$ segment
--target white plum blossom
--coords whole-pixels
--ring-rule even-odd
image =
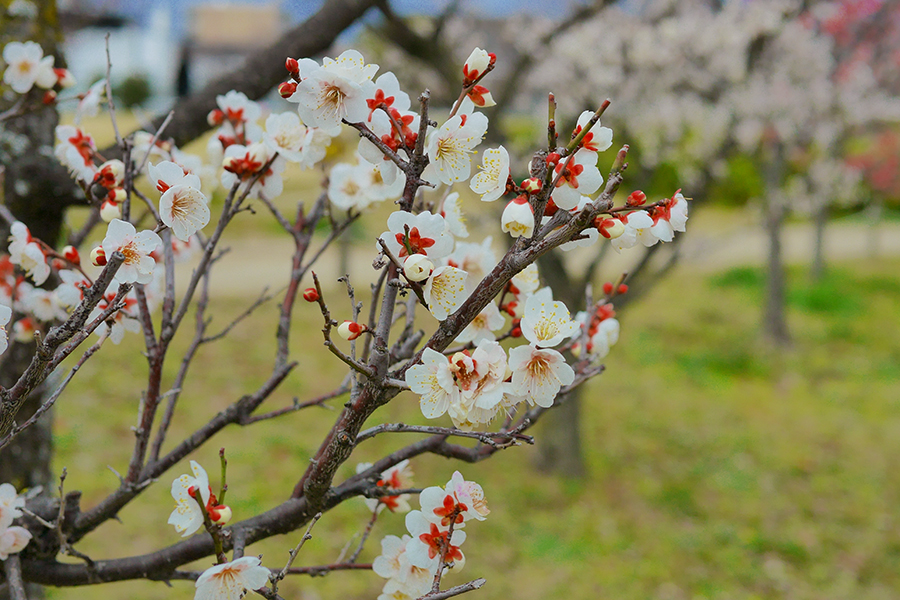
[[[457,242],[453,251],[447,258],[447,264],[462,269],[468,273],[467,282],[467,288],[470,292],[491,270],[498,261],[492,247],[493,238],[489,235],[481,243],[465,242]]]
[[[73,308],[79,304],[84,298],[84,289],[90,286],[90,282],[84,275],[77,271],[69,269],[63,269],[58,272],[61,282],[54,291],[58,302],[62,307]]]
[[[423,254],[414,254],[408,257],[403,263],[403,268],[404,274],[409,281],[416,282],[423,281],[429,277],[434,268],[434,264]]]
[[[199,176],[192,173],[186,173],[181,166],[171,161],[164,161],[149,167],[151,181],[155,181],[157,189],[162,193],[159,204],[160,218],[163,223],[170,227],[175,237],[184,242],[188,241],[193,234],[207,225],[211,216],[206,196],[200,191],[201,183]]]
[[[618,215],[616,218],[622,222],[625,227],[624,232],[619,236],[611,239],[611,243],[614,248],[619,251],[633,247],[638,241],[638,233],[645,230],[647,231],[640,235],[649,235],[649,229],[653,224],[653,220],[646,210],[640,210],[625,214]]]
[[[269,569],[261,566],[259,556],[245,556],[230,562],[213,566],[202,573],[195,583],[196,590],[194,600],[240,600],[246,592],[259,589],[265,586],[269,580]]]
[[[474,519],[483,521],[490,512],[487,506],[482,487],[475,482],[465,480],[459,471],[456,471],[445,487],[434,486],[426,488],[420,493],[421,512],[426,519],[447,529],[452,521],[455,527],[463,527],[467,521]]]
[[[613,130],[607,127],[601,127],[598,121],[582,139],[580,151],[587,151],[597,153],[602,152],[611,147],[613,138]],[[595,114],[591,111],[583,111],[577,120],[577,124],[572,136],[577,136]],[[593,159],[596,165],[597,158],[595,154]]]
[[[475,47],[465,62],[463,69],[464,78],[468,81],[473,81],[483,74],[492,60],[491,54],[481,48]]]
[[[540,348],[535,345],[525,345],[509,349],[509,366],[512,372],[512,387],[513,393],[526,399],[529,404],[549,408],[559,392],[561,386],[571,384],[574,380],[575,374],[573,369],[566,362],[564,357],[555,350],[547,348]]]
[[[484,425],[490,422],[501,408],[505,395],[510,390],[505,382],[509,375],[509,371],[506,353],[497,341],[482,340],[470,357],[466,351],[455,353],[450,360],[450,370],[460,391],[459,402],[451,405],[448,412],[455,426],[461,429],[470,430],[479,425]]]
[[[57,78],[53,70],[54,56],[43,56],[43,49],[39,44],[33,41],[25,42],[10,42],[3,48],[3,60],[7,65],[3,79],[15,92],[22,94],[26,93],[35,85],[45,89],[51,88],[56,84]]]
[[[503,232],[509,232],[512,238],[525,237],[529,237],[533,234],[535,223],[534,211],[529,202],[527,196],[522,195],[517,197],[508,203],[501,216],[501,228]]]
[[[453,236],[459,238],[467,238],[469,234],[465,223],[466,219],[462,212],[460,204],[460,198],[458,192],[452,192],[445,197],[442,203],[442,209],[440,213],[445,219],[448,229]]]
[[[579,324],[571,319],[569,311],[563,302],[552,300],[552,290],[546,286],[529,297],[525,304],[524,314],[520,324],[523,336],[530,342],[541,348],[554,347],[579,329]]]
[[[91,85],[87,92],[80,96],[79,101],[76,106],[74,120],[75,126],[79,125],[84,117],[93,117],[98,114],[100,105],[104,99],[106,87],[106,79],[101,79]]]
[[[495,149],[488,149],[483,152],[481,170],[470,179],[470,187],[474,192],[481,195],[481,200],[487,202],[495,201],[505,193],[507,182],[510,176],[509,155],[506,149],[502,145]]]
[[[53,291],[31,286],[26,283],[22,283],[19,287],[19,300],[21,310],[32,315],[38,320],[44,322],[51,322],[65,319],[66,313],[63,307],[58,301],[57,297]]]
[[[111,257],[115,251],[121,252],[125,258],[114,279],[119,283],[134,283],[145,284],[151,282],[156,261],[149,255],[163,244],[160,238],[154,231],[145,230],[138,233],[132,224],[115,218],[108,226],[107,234],[101,245],[107,257]]]
[[[123,340],[126,332],[136,333],[141,331],[141,325],[135,313],[137,302],[133,289],[123,300],[125,306],[116,312],[95,330],[95,334],[99,337],[109,336],[110,340],[117,345]],[[90,322],[99,317],[110,305],[114,300],[117,294],[117,285],[114,280],[105,292],[104,296],[90,314],[87,320]],[[153,290],[153,286],[149,285],[145,287],[145,292],[149,306],[156,295]]]
[[[385,585],[384,592],[388,598],[397,598],[396,594],[402,594],[407,598],[413,599],[418,598],[430,591],[434,576],[429,570],[411,565],[405,552],[407,543],[411,540],[409,534],[401,537],[388,535],[381,541],[382,553],[372,561],[372,569],[378,575],[389,580]]]
[[[5,561],[10,554],[17,553],[24,549],[32,538],[32,534],[25,528],[18,526],[10,526],[4,530],[0,530],[0,560]]]
[[[408,459],[402,461],[382,472],[380,479],[376,482],[377,486],[389,489],[403,489],[413,487],[413,473]],[[365,498],[365,503],[370,511],[380,511],[387,507],[391,512],[408,512],[411,508],[408,501],[410,497],[409,493],[392,496],[381,496],[377,498]],[[356,470],[359,474],[373,466],[369,463],[359,463]]]
[[[15,519],[19,517],[23,514],[21,510],[25,505],[25,499],[18,495],[14,486],[9,483],[0,484],[0,530],[9,527]],[[10,307],[3,307],[8,311]]]
[[[40,285],[46,281],[51,270],[44,253],[39,244],[33,240],[27,227],[24,223],[17,221],[10,227],[9,245],[10,263],[18,265],[23,269],[36,285]]]
[[[393,255],[399,259],[415,254],[423,254],[431,260],[436,261],[449,255],[453,247],[453,239],[448,230],[446,221],[442,216],[425,211],[415,215],[405,211],[395,211],[388,217],[387,224],[389,230],[380,236]]]
[[[8,325],[12,315],[12,309],[8,306],[0,304],[0,355],[8,349],[8,333],[6,327]],[[2,504],[2,496],[0,496],[0,522],[2,522],[3,509]],[[2,489],[0,489],[0,494],[2,494]]]
[[[488,127],[488,118],[480,113],[474,112],[470,114],[458,114],[451,118],[438,129],[429,135],[426,145],[426,149],[430,161],[423,173],[423,178],[448,184],[467,179],[470,175],[472,156],[475,148],[482,140]]]
[[[448,529],[428,520],[421,511],[415,510],[408,513],[406,517],[406,527],[413,538],[406,544],[406,555],[411,565],[425,569],[432,573],[436,571],[440,563],[442,546],[447,545],[445,560],[454,563],[455,568],[460,568],[464,565],[465,559],[460,547],[466,538],[466,533],[461,529],[454,529],[452,535],[448,537]]]
[[[466,281],[468,273],[460,269],[449,266],[442,266],[434,270],[423,288],[423,296],[432,315],[440,321],[445,320],[449,315],[460,307],[468,295],[466,291]]]
[[[483,310],[469,323],[457,337],[455,341],[459,343],[466,343],[471,342],[477,345],[481,340],[495,340],[497,336],[493,333],[499,330],[505,325],[505,319],[498,309],[497,305],[492,302],[487,304]]]
[[[362,210],[375,203],[390,199],[396,199],[401,195],[405,184],[405,179],[397,178],[389,185],[382,178],[379,169],[364,160],[360,160],[358,164],[338,163],[332,169],[329,175],[328,195],[329,199],[335,206],[344,210]]]
[[[96,151],[96,147],[92,138],[80,129],[70,125],[59,125],[55,130],[57,141],[54,149],[54,153],[58,160],[79,180],[90,183],[93,179],[98,170],[93,161]]]
[[[199,493],[205,507],[209,503],[211,492],[207,473],[200,464],[192,460],[190,464],[194,476],[183,474],[174,480],[171,489],[171,493],[176,502],[176,507],[169,516],[168,523],[174,526],[176,531],[186,537],[198,530],[204,524],[203,511],[192,493]]]
[[[337,59],[325,58],[322,66],[311,70],[298,85],[296,91],[288,100],[298,104],[297,110],[301,119],[309,126],[321,128],[330,134],[339,130],[342,119],[352,123],[365,121],[370,113],[366,99],[374,95],[372,78],[379,67],[373,64],[366,64],[362,55],[357,50],[346,50]]]
[[[285,112],[280,114],[272,114],[266,119],[263,140],[272,153],[276,152],[290,162],[299,163],[304,163],[304,151],[310,144],[314,135],[314,130],[305,126],[300,120],[297,114],[290,112]]]
[[[594,193],[603,183],[603,178],[596,164],[596,153],[580,150],[570,159],[560,160],[554,170],[555,188],[552,193],[552,199],[558,208],[568,210],[575,208],[578,204],[582,196]]]
[[[429,419],[437,418],[447,412],[451,404],[458,402],[460,391],[454,384],[453,375],[450,371],[448,358],[433,349],[425,347],[422,356],[422,363],[410,367],[405,374],[405,381],[412,391],[420,395],[420,407],[424,416]]]

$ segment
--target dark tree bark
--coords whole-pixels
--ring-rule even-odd
[[[778,192],[782,185],[784,166],[783,148],[779,142],[771,141],[766,149],[766,160],[765,171],[767,196],[766,201],[765,225],[769,246],[766,273],[765,302],[763,318],[763,333],[768,340],[777,346],[785,346],[791,341],[786,320],[786,276],[783,260],[782,233],[787,211],[783,201]]]

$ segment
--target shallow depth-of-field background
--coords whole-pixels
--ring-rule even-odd
[[[900,259],[892,256],[868,257],[863,247],[841,247],[842,240],[868,235],[864,225],[849,218],[838,223],[830,248],[845,259],[833,261],[824,280],[812,285],[803,264],[791,267],[788,317],[794,339],[790,349],[776,352],[760,340],[759,327],[763,279],[761,255],[727,256],[726,242],[737,235],[753,236],[752,218],[742,209],[709,211],[688,222],[688,230],[685,259],[651,292],[619,313],[623,335],[605,362],[608,370],[587,386],[581,427],[588,464],[587,478],[575,482],[541,475],[530,466],[536,450],[527,446],[510,449],[479,465],[466,465],[427,455],[413,462],[417,486],[444,485],[455,469],[483,485],[492,513],[486,521],[467,525],[466,568],[445,578],[449,585],[484,576],[489,581],[478,597],[532,599],[892,598],[900,587],[900,282]],[[82,489],[86,508],[105,497],[119,482],[107,465],[122,471],[127,463],[145,363],[140,354],[141,335],[128,335],[121,346],[106,345],[75,379],[57,411],[55,470],[68,467],[67,489]],[[217,450],[225,446],[229,461],[229,502],[238,521],[284,501],[337,414],[334,410],[311,408],[272,421],[228,429],[191,457],[216,474]],[[168,447],[245,393],[250,393],[268,374],[274,354],[275,297],[224,339],[201,350],[181,399]],[[228,261],[214,275],[213,330],[226,324],[260,294],[237,266],[257,265],[259,271],[288,272],[289,255],[275,255],[277,231],[263,211],[240,216]],[[121,512],[121,523],[109,522],[78,546],[95,559],[146,553],[179,540],[166,519],[172,508],[170,480],[188,469],[187,460]],[[302,301],[296,308],[292,352],[301,365],[262,409],[273,410],[336,388],[344,372],[339,362],[319,346],[320,314]],[[351,500],[322,518],[295,565],[331,563],[364,527],[369,515],[361,500]],[[291,577],[282,587],[285,598],[375,598],[384,581],[370,572],[345,572],[318,579]],[[51,598],[190,598],[193,592],[189,582],[155,583],[145,581],[48,592]],[[401,435],[364,442],[336,479],[351,475],[357,461],[374,459],[416,437]],[[405,394],[373,416],[372,422],[424,423],[413,395]],[[270,567],[282,566],[301,531],[248,548]],[[403,516],[384,513],[360,559],[368,562],[379,553],[381,536],[404,534]],[[369,229],[363,227],[351,262],[363,274],[372,256]],[[296,178],[285,195],[314,193],[315,173]],[[805,247],[805,229],[788,227],[789,241]],[[367,310],[369,280],[354,281]],[[888,247],[898,228],[888,221],[883,231]],[[174,352],[165,370],[170,379],[178,367]],[[177,339],[184,348],[192,332],[189,324]],[[322,268],[335,280],[334,258]]]

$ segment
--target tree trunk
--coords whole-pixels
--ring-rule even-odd
[[[769,149],[768,163],[766,167],[766,188],[767,192],[765,222],[769,245],[767,265],[763,331],[766,338],[777,346],[785,346],[791,341],[786,321],[786,276],[784,267],[781,235],[787,212],[780,191],[784,166],[781,146],[780,142],[772,142]]]
[[[824,276],[826,267],[826,262],[824,253],[825,235],[825,231],[829,216],[829,206],[823,201],[816,209],[814,215],[814,247],[813,260],[811,268],[811,277],[814,282],[820,282]]]
[[[537,445],[538,453],[535,459],[535,467],[544,472],[576,478],[584,477],[586,471],[580,433],[581,390],[579,386],[564,404],[542,416]],[[576,283],[565,268],[558,251],[554,251],[539,259],[540,272],[545,281],[556,291],[557,299],[562,300],[571,311],[576,311],[583,306],[584,288]]]

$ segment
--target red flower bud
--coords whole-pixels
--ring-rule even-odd
[[[626,206],[639,206],[643,205],[646,201],[647,197],[645,193],[640,190],[636,190],[631,193],[628,197],[626,201]]]
[[[617,289],[617,294],[621,295],[627,293],[629,287],[625,284],[620,284]]]
[[[47,90],[44,94],[42,100],[43,104],[48,105],[52,104],[56,101],[57,93],[53,90]]]
[[[561,158],[559,153],[555,152],[551,152],[547,157],[547,164],[550,165],[555,165],[559,162],[560,158]]]
[[[209,112],[207,117],[207,121],[210,126],[218,126],[222,124],[225,120],[225,116],[223,111],[219,109],[215,109]]]
[[[281,96],[286,99],[290,97],[296,92],[297,86],[297,82],[284,82],[279,85],[278,91]]]
[[[303,294],[303,298],[308,302],[316,302],[319,298],[319,294],[315,288],[307,288]]]
[[[603,285],[603,290],[604,294],[609,295],[611,295],[613,291],[614,287],[614,285],[610,282],[605,282]]]
[[[70,262],[76,264],[80,264],[80,256],[78,250],[73,246],[67,245],[62,252],[64,258]]]
[[[91,260],[93,265],[100,267],[107,265],[107,259],[104,251],[101,245],[92,250],[91,255]]]
[[[285,67],[288,72],[292,74],[299,73],[299,65],[298,61],[294,58],[288,57],[285,62]]]
[[[548,201],[547,205],[545,207],[544,212],[544,216],[552,216],[559,210],[553,199],[552,200],[552,196]]]

